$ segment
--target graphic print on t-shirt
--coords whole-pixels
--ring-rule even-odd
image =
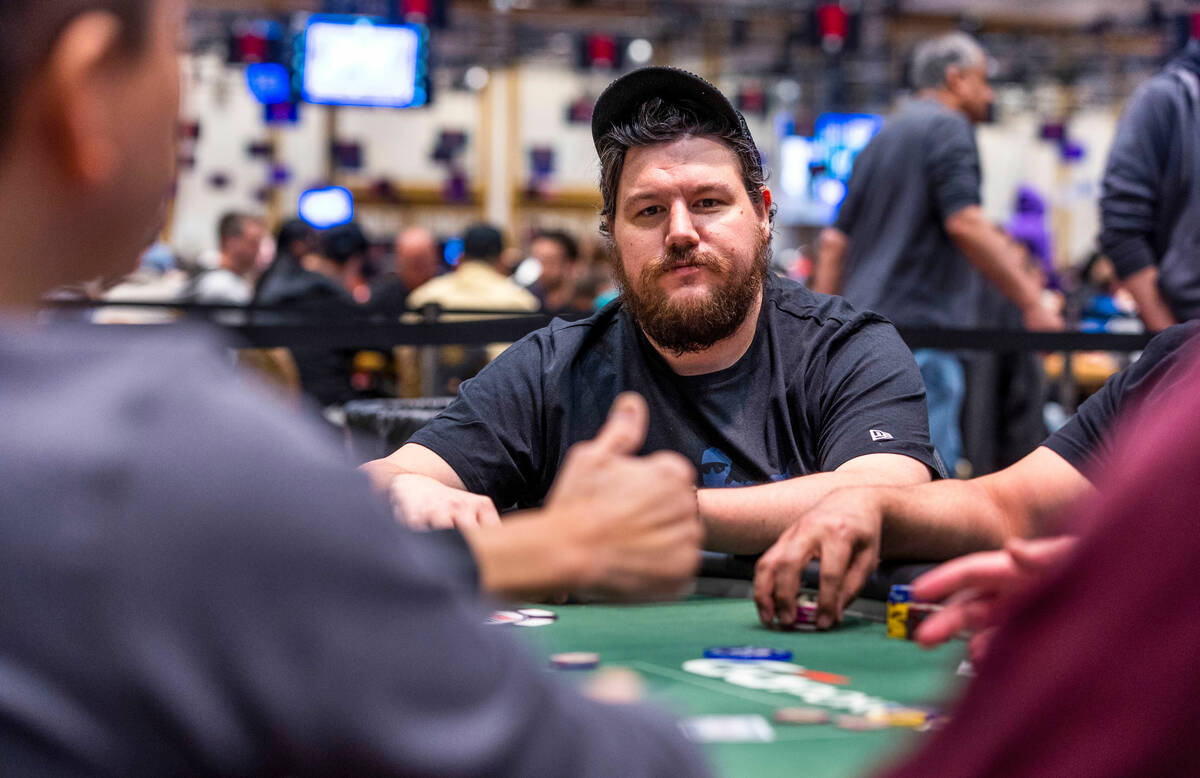
[[[759,485],[762,481],[748,480],[740,480],[746,476],[738,471],[739,478],[734,478],[734,467],[731,459],[718,448],[713,447],[705,450],[701,456],[701,461],[698,468],[701,478],[701,485],[706,488],[717,488]],[[790,464],[783,473],[770,475],[769,481],[774,482],[791,478],[793,469]]]

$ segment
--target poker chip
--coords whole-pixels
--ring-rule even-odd
[[[522,620],[523,621],[514,622],[513,626],[522,627],[540,627],[549,625],[555,623],[556,619],[550,618],[529,617]]]
[[[873,731],[887,728],[889,726],[886,720],[881,720],[870,716],[848,715],[841,715],[836,717],[834,724],[839,728],[850,731]]]
[[[797,602],[796,625],[811,625],[815,626],[817,622],[817,613],[818,607],[816,598],[809,594],[801,594]]]
[[[730,646],[726,647],[712,647],[705,649],[703,657],[713,659],[723,659],[739,661],[788,661],[792,659],[793,653],[787,650],[753,646]]]
[[[813,681],[833,685],[849,685],[850,679],[848,676],[824,671],[807,669],[807,668],[797,673],[800,675]]]
[[[933,715],[927,719],[924,723],[915,728],[915,732],[934,732],[942,729],[951,721],[948,717],[940,715]]]
[[[534,608],[528,608],[524,609],[520,609],[516,611],[527,618],[557,620],[558,616],[554,611]]]
[[[897,727],[917,728],[926,723],[929,718],[929,714],[923,710],[911,708],[900,708],[887,711],[885,718],[888,726]]]
[[[785,707],[774,710],[773,719],[776,723],[783,724],[804,725],[829,723],[830,719],[828,711],[822,708],[806,707]]]
[[[552,665],[557,669],[570,670],[585,670],[597,668],[599,661],[599,654],[592,652],[568,652],[555,654],[550,657]]]
[[[499,610],[494,612],[483,622],[486,624],[492,624],[499,625],[520,623],[527,617],[516,611]]]

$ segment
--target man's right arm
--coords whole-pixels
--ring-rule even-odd
[[[1123,284],[1135,301],[1138,314],[1149,331],[1160,332],[1178,323],[1173,312],[1169,308],[1158,287],[1159,272],[1156,265],[1146,265],[1122,280]]]
[[[499,524],[499,516],[493,502],[486,496],[469,492],[460,476],[442,457],[430,449],[415,443],[407,443],[387,457],[366,463],[360,468],[368,477],[376,490],[385,494],[397,518],[413,528],[447,529],[456,527]]]
[[[317,774],[602,775],[662,776],[706,773],[699,755],[667,717],[639,706],[610,706],[591,701],[547,674],[509,634],[483,624],[485,609],[462,582],[450,579],[423,537],[393,526],[351,481],[322,474],[323,497],[292,497],[254,525],[269,541],[247,543],[250,549],[272,548],[268,558],[220,553],[215,577],[199,594],[223,620],[200,634],[220,634],[218,665],[229,669],[221,678],[243,680],[227,692],[250,721],[270,721],[274,744],[304,744],[277,757],[279,770]],[[691,540],[693,558],[697,556],[698,530]],[[210,612],[207,608],[177,608],[182,612]],[[329,521],[329,517],[348,515],[352,521]],[[675,480],[687,481],[686,468]]]
[[[1169,128],[1178,123],[1168,84],[1156,78],[1141,87],[1130,100],[1120,120],[1109,154],[1103,179],[1100,206],[1101,229],[1099,239],[1102,251],[1113,263],[1115,270],[1137,303],[1139,314],[1150,330],[1159,331],[1176,323],[1158,288],[1157,255],[1153,238],[1159,227],[1160,195],[1170,141]]]
[[[820,233],[816,263],[810,288],[814,291],[825,294],[839,294],[842,287],[846,251],[849,245],[849,237],[836,227],[827,227]]]
[[[972,480],[946,480],[906,487],[865,487],[837,490],[799,518],[759,560],[755,578],[755,599],[763,623],[793,624],[800,573],[809,559],[806,553],[815,535],[857,546],[873,537],[879,544],[879,557],[936,560],[1002,546],[1008,538],[1033,536],[1048,518],[1092,489],[1089,481],[1060,455],[1043,446],[1004,470]],[[846,581],[839,609],[857,592],[863,581]]]
[[[878,498],[884,520],[883,553],[884,558],[945,559],[980,550],[999,548],[1010,538],[1028,538],[1038,535],[1048,519],[1092,490],[1091,482],[1064,458],[1045,446],[1040,447],[1006,469],[974,479],[942,481],[916,487],[884,490]]]
[[[1060,330],[1065,327],[1061,317],[1041,304],[1041,288],[1034,275],[1024,270],[1022,257],[1016,249],[1009,245],[986,217],[979,205],[970,205],[959,209],[945,219],[944,228],[957,247],[981,273],[1022,311],[1026,327],[1032,330]]]

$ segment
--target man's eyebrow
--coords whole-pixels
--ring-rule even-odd
[[[736,190],[723,182],[714,182],[700,186],[691,192],[692,197],[702,196],[706,194],[717,194],[729,196]],[[630,206],[642,201],[658,199],[660,193],[650,190],[645,190],[634,193],[622,199],[622,207]]]
[[[637,192],[623,199],[623,205],[630,205],[642,201],[655,199],[659,196],[657,193],[649,190]]]

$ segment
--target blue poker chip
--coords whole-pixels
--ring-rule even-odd
[[[790,661],[794,655],[791,651],[766,647],[750,646],[728,646],[726,647],[713,647],[705,649],[703,657],[714,659],[724,659],[740,661]]]

